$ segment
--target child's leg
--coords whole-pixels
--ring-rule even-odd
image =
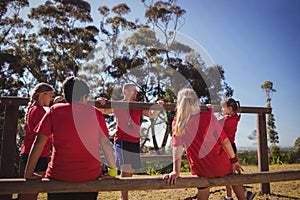
[[[245,190],[242,185],[232,185],[232,188],[235,193],[235,194],[239,200],[244,200],[246,199],[245,194]]]
[[[209,198],[210,192],[210,188],[208,187],[204,188],[198,188],[197,200],[208,200]]]
[[[123,164],[125,165],[121,165],[121,177],[132,177],[133,175],[134,170],[132,169],[131,164]],[[122,191],[121,190],[122,200],[128,200],[128,191],[126,190]]]
[[[226,197],[232,197],[232,191],[231,186],[226,186]]]

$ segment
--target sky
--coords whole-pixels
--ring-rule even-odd
[[[293,147],[295,141],[300,135],[300,121],[298,115],[300,108],[298,101],[300,92],[299,84],[300,60],[300,0],[294,0],[181,0],[177,0],[180,7],[186,10],[184,26],[178,31],[183,35],[202,47],[209,56],[213,63],[221,65],[225,71],[225,75],[226,81],[234,90],[233,98],[240,100],[241,106],[266,107],[266,96],[260,87],[267,79],[273,82],[273,88],[277,91],[273,94],[271,103],[275,120],[276,130],[279,134],[279,147]],[[92,16],[94,20],[95,26],[99,27],[99,22],[100,18],[97,10],[99,6],[106,5],[110,8],[119,3],[127,3],[131,9],[130,17],[134,18],[143,18],[144,12],[143,5],[137,0],[117,1],[119,0],[89,0],[92,8]],[[242,114],[237,133],[236,141],[238,148],[249,147],[256,147],[256,142],[247,138],[256,128],[256,118],[255,114]],[[41,1],[30,0],[30,5],[33,6]]]
[[[202,0],[200,1],[184,1],[181,6],[187,11],[186,18],[186,23],[182,31],[204,46],[216,64],[222,65],[225,71],[225,76],[228,83],[234,90],[234,98],[239,100],[242,106],[247,106],[262,107],[266,106],[266,97],[260,87],[266,79],[272,81],[277,92],[273,94],[271,103],[279,136],[280,146],[293,146],[297,137],[300,137],[300,127],[298,114],[300,107],[298,102],[300,89],[299,84],[300,50],[300,14],[298,11],[300,7],[300,1],[294,0],[262,0],[248,1],[228,0],[230,1],[219,0],[207,1]],[[249,146],[253,145],[248,137],[255,128],[256,118],[254,114],[243,114],[238,129],[236,142],[238,147]]]

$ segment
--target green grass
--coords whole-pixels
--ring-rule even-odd
[[[300,180],[295,181],[281,182],[270,183],[271,193],[270,195],[260,195],[260,184],[246,184],[248,190],[255,191],[257,194],[255,200],[277,199],[284,200],[300,199]],[[185,188],[183,189],[154,190],[136,191],[129,191],[129,198],[133,200],[148,199],[163,200],[168,199],[187,200],[196,195],[197,189],[195,188]],[[270,165],[270,171],[298,170],[300,169],[300,164],[285,164],[281,165]],[[218,200],[225,195],[225,187],[212,187],[211,191],[210,200]],[[120,198],[120,192],[99,192],[98,199],[105,200],[110,199],[114,200]],[[257,172],[257,166],[244,166],[245,173]],[[38,199],[46,200],[46,194],[40,194]],[[189,174],[188,172],[183,174]]]

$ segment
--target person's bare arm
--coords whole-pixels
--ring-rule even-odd
[[[29,179],[35,179],[42,178],[42,176],[37,174],[38,173],[34,173],[34,170],[45,145],[48,139],[48,137],[44,135],[40,134],[37,134],[36,138],[32,146],[31,150],[29,154],[27,163],[25,168],[24,177],[24,178]]]
[[[114,113],[113,112],[113,110],[112,109],[104,108],[98,108],[96,109],[100,110],[103,115],[106,115]]]
[[[221,142],[222,145],[225,150],[230,158],[232,158],[236,156],[233,149],[231,144],[228,138],[227,138]]]
[[[177,178],[180,176],[180,171],[182,159],[182,153],[183,147],[181,146],[176,146],[178,147],[173,147],[173,171],[170,173],[164,176],[164,180],[166,180],[166,183],[170,185],[175,185],[176,183]]]
[[[244,170],[240,165],[238,162],[238,160],[235,154],[231,144],[228,138],[227,138],[221,142],[221,143],[223,147],[227,153],[233,166],[233,170],[238,172],[239,174],[243,172]]]
[[[117,167],[116,166],[114,154],[112,145],[110,141],[109,142],[109,138],[105,137],[101,137],[100,140],[100,146],[104,154],[106,160],[108,164],[108,167],[113,169]]]

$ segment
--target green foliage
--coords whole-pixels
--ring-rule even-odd
[[[300,153],[299,151],[295,151],[295,149],[293,150],[281,150],[279,154],[280,155],[274,156],[274,159],[279,160],[283,163],[286,164],[286,163],[289,164],[300,163]],[[271,157],[273,160],[272,156]]]
[[[281,149],[277,146],[275,146],[274,146],[272,151],[271,149],[271,153],[269,156],[269,164],[287,164],[300,163],[300,151],[298,154],[296,151],[292,150],[279,150]],[[242,151],[237,153],[237,155],[239,159],[239,163],[242,165],[257,165],[258,163],[257,151]]]
[[[189,163],[187,159],[182,159],[182,162],[180,171],[183,172],[190,172],[190,167]]]
[[[271,154],[269,160],[270,164],[290,164],[297,163],[296,160],[295,152],[292,150],[280,150],[280,148],[275,145],[271,147]],[[298,158],[300,158],[299,156]]]
[[[300,152],[300,137],[298,137],[295,142],[294,145],[295,150],[296,152]]]
[[[155,175],[166,174],[172,172],[173,168],[173,163],[169,161],[146,161],[142,162],[142,164],[143,167],[137,171],[138,174]],[[180,171],[183,172],[190,172],[190,167],[188,162],[187,159],[182,159],[181,167]]]
[[[0,67],[1,65],[0,74],[0,95],[7,95],[16,96],[20,90],[20,88],[24,87],[24,83],[21,81],[23,77],[24,69],[20,62],[22,58],[20,55],[15,53],[16,44],[18,43],[18,36],[25,34],[26,30],[29,30],[32,26],[29,22],[25,22],[24,20],[20,18],[20,11],[29,5],[28,0],[18,0],[14,1],[4,1],[0,3]]]
[[[143,161],[142,164],[143,167],[136,172],[136,173],[140,174],[155,175],[170,173],[172,171],[173,163],[167,160],[165,161]]]
[[[278,133],[276,130],[275,120],[274,113],[273,115],[272,113],[268,115],[267,126],[267,130],[269,138],[270,143],[273,145],[275,145],[279,143],[279,138]],[[269,81],[265,81],[261,86],[261,87],[266,94],[267,98],[267,107],[271,108],[271,95],[274,94],[272,93],[277,91],[273,88],[273,82]]]
[[[272,145],[274,146],[271,146],[271,155],[275,156],[279,156],[280,154],[280,147],[276,145]]]
[[[93,21],[90,15],[91,9],[89,3],[82,1],[64,1],[52,0],[50,1],[46,1],[45,4],[41,5],[36,8],[32,8],[29,18],[33,20],[37,20],[41,25],[41,27],[38,31],[36,42],[40,48],[40,57],[42,58],[42,62],[40,66],[35,66],[36,69],[42,71],[45,76],[43,81],[50,83],[57,89],[66,76],[73,75],[77,76],[79,70],[84,60],[95,47],[97,41],[95,37],[98,33],[98,29],[94,26],[85,25]],[[33,74],[38,81],[42,81],[39,76],[37,77]]]
[[[292,150],[280,150],[279,147],[274,147],[274,154],[269,156],[269,164],[272,165],[278,165],[291,164],[300,163],[300,152],[296,152]],[[140,174],[154,175],[165,174],[170,173],[173,169],[173,163],[169,161],[146,161],[141,165],[146,166],[140,170]],[[258,165],[258,161],[257,152],[255,151],[241,151],[237,154],[239,161],[239,163],[243,166],[249,166]],[[190,167],[187,159],[182,159],[181,167],[180,171],[183,172],[190,172]]]
[[[239,163],[242,165],[257,165],[258,163],[257,152],[255,151],[241,151],[243,152],[239,152],[238,151],[237,156],[239,160]]]
[[[290,162],[288,163],[300,163],[300,151],[296,151],[292,153],[290,157]]]
[[[272,93],[277,91],[273,88],[273,82],[272,82],[268,80],[266,81],[261,85],[261,89],[263,89],[266,94],[267,98],[267,103],[270,104],[271,98]]]
[[[278,164],[286,164],[282,162],[280,158],[280,156],[272,156],[270,159],[270,163],[271,165]]]

